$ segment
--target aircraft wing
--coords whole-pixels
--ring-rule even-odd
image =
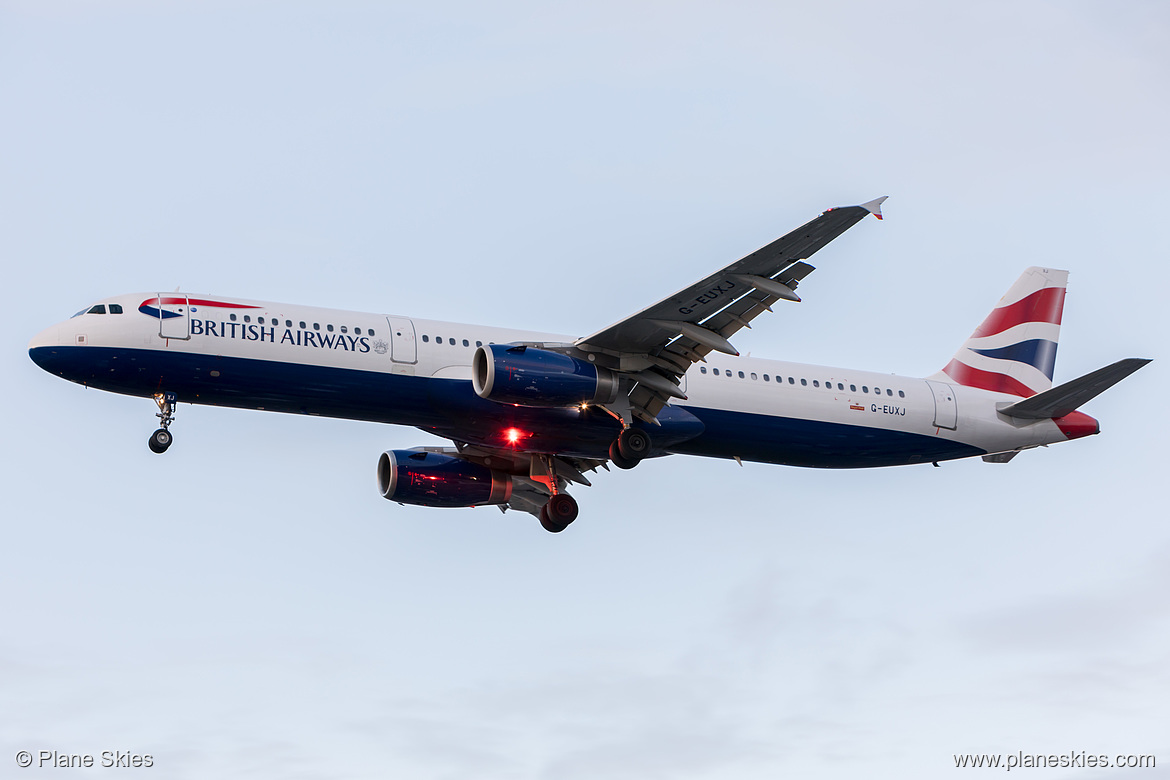
[[[800,281],[815,269],[804,261],[870,213],[881,219],[880,207],[886,196],[855,206],[830,209],[808,223],[738,261],[623,320],[574,343],[575,349],[593,356],[593,361],[624,373],[634,383],[631,392],[618,400],[629,407],[615,410],[652,423],[671,397],[684,397],[679,388],[681,377],[693,363],[701,361],[712,351],[739,354],[727,339],[780,300],[800,301],[794,290]]]
[[[506,506],[515,510],[527,512],[537,517],[552,493],[552,483],[556,483],[558,490],[564,490],[570,483],[592,486],[584,472],[594,472],[599,466],[608,469],[606,461],[557,455],[536,455],[509,448],[490,447],[454,441],[455,447],[421,447],[417,449],[445,454],[495,469],[502,469],[512,475],[512,490]]]

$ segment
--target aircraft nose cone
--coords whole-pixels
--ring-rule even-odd
[[[30,358],[39,366],[48,370],[47,364],[53,350],[60,345],[59,338],[59,325],[54,325],[42,331],[32,338],[28,345]]]

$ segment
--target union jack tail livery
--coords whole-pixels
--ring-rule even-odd
[[[969,387],[1027,397],[1051,389],[1068,275],[1068,271],[1030,267],[1020,277],[942,371],[934,377]]]

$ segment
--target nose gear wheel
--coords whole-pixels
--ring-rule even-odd
[[[148,441],[148,445],[152,452],[160,454],[166,451],[174,440],[169,431],[169,426],[174,420],[175,405],[178,397],[173,393],[154,393],[153,397],[160,410],[156,415],[160,420],[161,427],[152,434]]]

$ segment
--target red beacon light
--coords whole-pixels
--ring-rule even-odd
[[[504,431],[504,437],[509,445],[515,445],[528,436],[529,435],[514,426]]]

